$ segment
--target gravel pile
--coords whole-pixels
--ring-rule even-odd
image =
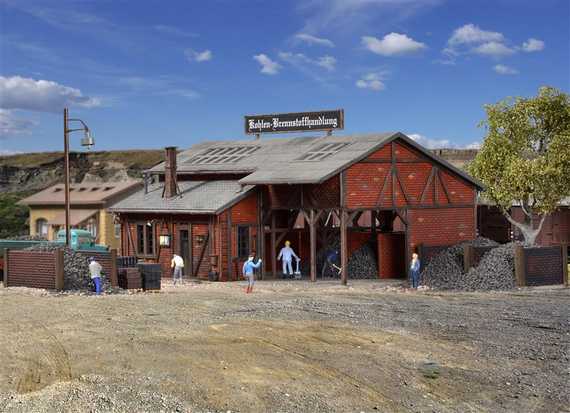
[[[54,251],[60,249],[64,249],[64,290],[89,291],[94,289],[92,281],[90,277],[88,257],[81,254],[72,249],[63,247],[56,245],[47,243],[37,245],[27,248],[27,250],[38,251]],[[102,291],[109,293],[114,292],[105,273],[102,273]]]
[[[497,247],[485,253],[477,266],[470,269],[466,274],[463,270],[463,243],[453,246],[441,252],[432,258],[424,269],[421,275],[421,283],[434,289],[471,291],[486,290],[503,290],[515,288],[514,269],[514,244],[508,244]],[[478,238],[468,243],[476,247],[497,246],[497,242],[484,238]]]
[[[374,249],[370,243],[367,243],[355,251],[353,253],[350,257],[348,263],[348,273],[351,279],[374,279],[378,278],[377,256]]]

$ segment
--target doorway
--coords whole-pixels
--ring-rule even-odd
[[[179,231],[179,236],[180,242],[178,254],[183,258],[185,266],[184,265],[183,276],[191,276],[193,271],[190,250],[191,250],[189,229],[184,229]]]

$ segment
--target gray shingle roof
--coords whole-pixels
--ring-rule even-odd
[[[241,185],[236,181],[226,181],[186,181],[178,183],[180,191],[179,195],[168,199],[162,197],[163,183],[157,183],[150,185],[146,194],[143,189],[109,207],[110,212],[148,212],[198,214],[212,214],[219,213],[248,194],[255,187]]]
[[[218,141],[208,141],[197,144],[177,155],[177,167],[179,172],[199,174],[220,173],[237,173],[248,174],[238,183],[251,185],[274,184],[298,184],[321,183],[352,164],[364,158],[368,155],[396,138],[400,138],[430,158],[450,169],[478,187],[483,187],[470,176],[432,153],[403,134],[398,132],[359,135],[260,139],[256,140]],[[308,152],[320,149],[324,144],[346,144],[337,152],[317,160],[302,160]],[[159,173],[164,171],[164,163],[160,163],[149,170],[150,172]],[[205,160],[204,156],[209,157],[213,154],[222,153],[214,160]],[[250,148],[250,153],[244,156],[238,155],[249,152],[245,148]],[[227,155],[224,159],[221,155]]]

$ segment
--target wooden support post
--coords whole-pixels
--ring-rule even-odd
[[[111,271],[110,278],[111,286],[113,287],[117,287],[118,285],[117,263],[117,250],[115,249],[111,249]]]
[[[561,246],[562,250],[562,256],[563,278],[563,282],[566,287],[570,286],[568,262],[568,247],[569,245],[565,243],[564,242]]]
[[[309,218],[310,232],[310,277],[312,282],[316,282],[317,270],[317,254],[316,250],[317,240],[316,226],[315,211],[311,209]]]
[[[463,262],[464,272],[467,273],[473,264],[473,260],[474,248],[472,245],[466,244],[464,245],[463,246],[463,252],[464,258]]]
[[[341,276],[341,281],[342,285],[347,285],[348,272],[347,268],[348,260],[348,254],[347,229],[348,219],[346,211],[341,209],[340,226],[341,254],[341,269],[342,267]]]
[[[232,231],[231,212],[231,208],[227,210],[228,217],[227,215],[227,250],[228,257],[227,255],[228,269],[228,277],[227,281],[232,281],[233,276],[232,263]]]
[[[271,234],[270,232],[271,240],[271,251],[272,273],[273,277],[277,277],[277,262],[276,239],[276,234],[275,230],[276,224],[276,215],[274,210],[271,216]]]
[[[517,287],[525,286],[526,282],[526,264],[524,254],[524,248],[518,244],[515,248],[515,282]]]
[[[55,290],[64,290],[64,278],[65,274],[64,263],[64,253],[63,249],[57,249],[55,253],[56,254],[55,271]],[[115,256],[115,266],[116,264],[116,254]]]
[[[8,287],[8,283],[9,265],[9,249],[5,249],[3,259],[4,259],[3,266],[3,285],[5,288]]]
[[[259,270],[259,275],[261,280],[263,280],[264,273],[265,269],[265,244],[265,228],[264,224],[263,203],[263,195],[261,190],[258,190],[258,201],[257,205],[258,207],[258,219],[257,242],[257,251],[258,257],[262,259],[262,263]]]

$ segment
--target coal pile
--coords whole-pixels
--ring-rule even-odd
[[[377,255],[371,243],[366,243],[354,252],[349,259],[347,268],[350,279],[374,279],[378,277]]]
[[[27,250],[40,251],[54,251],[62,248],[64,252],[64,290],[91,291],[94,289],[90,275],[88,258],[82,254],[75,251],[75,250],[57,245],[47,243],[37,245],[27,248]],[[101,279],[102,283],[102,291],[109,292],[113,291],[109,281],[103,272]]]
[[[471,291],[486,290],[500,290],[511,289],[515,287],[514,263],[514,244],[508,244],[497,247],[485,253],[476,267],[470,269],[466,274],[463,270],[463,243],[450,247],[433,257],[425,267],[421,275],[421,284],[426,285],[434,289]],[[496,242],[483,238],[478,238],[468,244],[478,247],[491,246],[498,246]]]
[[[482,258],[478,266],[470,269],[464,278],[465,280],[463,289],[468,290],[505,290],[515,288],[514,257],[515,253],[514,251],[515,243],[510,243],[498,247],[486,253]]]

